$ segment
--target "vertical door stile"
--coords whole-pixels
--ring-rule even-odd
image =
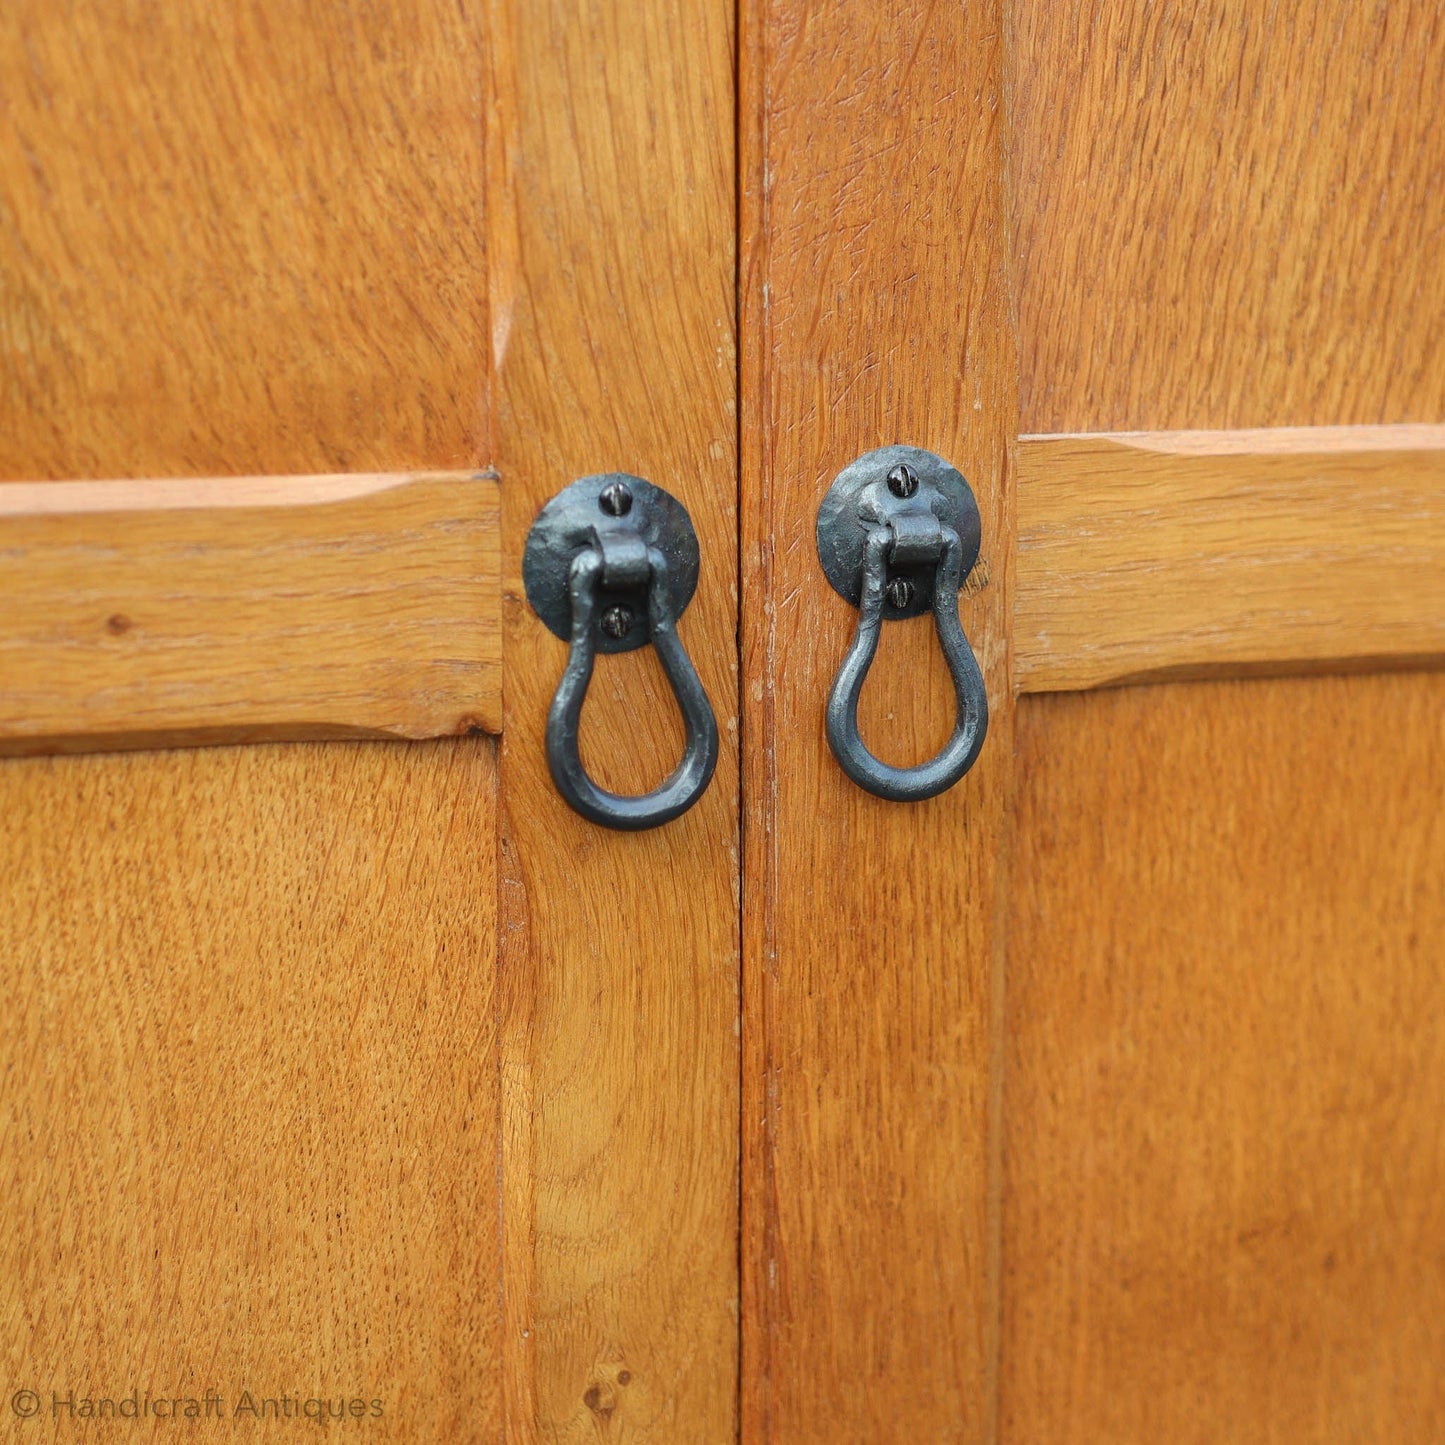
[[[732,6],[705,0],[589,4],[491,0],[489,234],[497,464],[503,493],[505,686],[500,819],[503,1315],[507,1440],[723,1441],[736,1436],[738,1055],[735,218]],[[522,545],[541,505],[576,478],[614,470],[639,475],[672,492],[689,510],[702,547],[700,586],[678,630],[718,716],[723,754],[711,786],[687,815],[652,832],[614,833],[572,814],[548,777],[542,730],[568,652],[527,607],[521,576]],[[581,760],[602,787],[636,794],[655,788],[682,750],[678,709],[652,648],[600,659],[581,724]]]
[[[911,0],[811,8],[800,0],[745,0],[741,25],[742,440],[744,781],[743,1434],[745,1441],[987,1439],[995,1432],[999,1200],[998,1132],[1004,865],[1014,719],[1008,653],[1013,538],[1012,457],[1017,428],[1016,361],[1005,275],[1002,4],[926,7]],[[962,469],[983,513],[982,563],[960,599],[963,625],[984,669],[992,718],[981,758],[960,786],[925,804],[882,803],[847,782],[824,743],[824,700],[858,617],[825,583],[812,536],[817,505],[835,474],[861,453],[897,442],[931,449]],[[948,734],[954,701],[927,617],[888,626],[863,702],[862,736],[885,761],[909,765],[931,755]]]

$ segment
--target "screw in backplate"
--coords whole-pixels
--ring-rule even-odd
[[[599,497],[599,504],[604,513],[612,517],[622,517],[630,512],[633,502],[633,496],[628,486],[624,482],[612,482],[602,490]]]
[[[885,595],[888,602],[897,610],[901,611],[907,608],[912,601],[915,594],[915,586],[910,580],[900,577],[896,577],[887,584]]]
[[[887,484],[890,491],[894,496],[903,499],[911,498],[917,491],[919,483],[918,476],[912,467],[906,463],[901,463],[891,468],[887,476]]]
[[[605,609],[601,616],[599,624],[604,635],[613,640],[622,640],[630,633],[634,620],[634,614],[630,608],[618,604]]]

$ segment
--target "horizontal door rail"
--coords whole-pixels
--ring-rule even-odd
[[[1399,426],[1026,436],[1019,443],[1014,678],[1022,692],[1077,690],[1144,680],[1434,664],[1445,659],[1445,426]]]
[[[0,753],[16,754],[251,740],[356,737],[420,738],[501,729],[499,486],[492,473],[396,474],[0,484]]]
[[[0,483],[0,755],[244,741],[358,737],[424,738],[501,729],[500,486],[491,472]],[[1023,436],[1019,442],[1014,677],[1019,692],[1075,690],[1158,679],[1434,664],[1445,661],[1445,425]]]

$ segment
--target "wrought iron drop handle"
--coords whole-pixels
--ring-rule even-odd
[[[838,475],[819,509],[816,541],[824,570],[833,588],[860,610],[857,632],[833,683],[826,709],[827,736],[834,755],[846,774],[864,790],[891,801],[918,801],[936,796],[959,781],[976,760],[987,730],[988,710],[982,674],[961,627],[957,593],[980,552],[981,523],[976,501],[963,476],[940,457],[916,447],[894,445],[864,455]],[[896,768],[877,759],[860,739],[857,714],[859,697],[876,652],[883,621],[921,615],[930,609],[956,694],[956,722],[950,739],[935,757],[913,768]]]
[[[699,570],[698,541],[685,508],[672,495],[638,477],[607,473],[575,481],[546,504],[529,533],[523,560],[524,584],[530,605],[552,632],[570,643],[569,657],[548,713],[545,748],[553,782],[571,808],[591,821],[619,830],[641,830],[664,824],[688,810],[708,786],[718,759],[719,739],[715,718],[697,673],[676,632],[676,623],[695,592]],[[627,651],[653,643],[682,713],[685,727],[684,753],[674,772],[654,791],[633,797],[600,788],[587,773],[579,755],[579,723],[597,652]]]

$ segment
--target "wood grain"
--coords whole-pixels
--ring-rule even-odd
[[[1445,421],[1445,267],[1445,135],[1433,97],[1445,92],[1445,17],[1435,0],[1322,0],[1306,5],[1267,6],[1251,0],[1179,0],[1167,5],[1101,0],[1063,7],[1046,0],[1021,0],[1012,7],[1011,157],[1023,430],[1030,433]]]
[[[1445,1156],[1445,973],[1445,674],[1204,683],[1022,700],[1019,717],[1019,785],[1010,901],[1002,1439],[1009,1442],[1383,1442],[1425,1445],[1445,1429]]]
[[[743,16],[743,634],[745,703],[743,1422],[747,1441],[985,1440],[992,1437],[995,1195],[990,1133],[999,866],[1011,772],[1012,714],[1007,658],[1013,525],[1007,459],[1016,424],[1012,346],[1005,292],[1001,171],[1002,6],[930,6],[904,0],[871,6],[812,6],[792,0],[749,0]],[[962,598],[963,624],[985,670],[993,719],[980,761],[964,783],[928,804],[898,806],[865,795],[838,770],[824,741],[824,700],[857,618],[823,579],[813,541],[816,508],[834,474],[860,453],[896,441],[939,451],[967,474],[981,503],[990,586]],[[928,620],[888,628],[863,703],[863,733],[890,762],[917,762],[940,746],[952,724],[952,696]]]
[[[1168,676],[1299,670],[1329,666],[1391,666],[1445,658],[1445,426],[1024,437],[1020,442],[1014,677],[1020,691],[1058,691]]]
[[[0,1176],[7,1230],[0,1279],[4,1371],[17,1388],[252,1390],[263,1397],[366,1393],[385,1402],[366,1434],[407,1441],[496,1439],[501,1429],[495,1012],[496,769],[491,739],[413,745],[336,743],[0,762],[5,829],[0,955],[7,998]],[[481,18],[475,9],[432,0],[400,7],[124,0],[8,6],[0,47],[0,477],[176,477],[472,469],[488,461]],[[258,1439],[294,1439],[304,1420],[259,1427]]]
[[[501,728],[500,504],[494,476],[451,474],[0,484],[0,590],[8,602],[0,617],[0,753],[66,751],[262,738],[281,739],[366,734],[416,738]]]
[[[410,1441],[496,1440],[500,1427],[497,1314],[495,945],[494,855],[495,743],[479,739],[432,745],[340,744],[9,761],[0,766],[0,967],[8,1014],[0,1052],[0,1207],[10,1224],[0,1245],[0,1368],[9,1384],[41,1395],[42,1417],[18,1426],[37,1440],[104,1438],[105,1430],[184,1430],[211,1440],[241,1431],[277,1442],[318,1427],[295,1416],[308,1397],[365,1401],[365,1436]],[[52,1395],[120,1399],[130,1395],[223,1397],[224,1419],[92,1426],[52,1413]],[[293,1418],[258,1422],[244,1412],[243,1389],[259,1400],[291,1397]]]
[[[504,1334],[508,1440],[710,1442],[735,1439],[737,1410],[738,895],[734,116],[731,7],[706,0],[536,4],[495,0],[487,13],[491,48],[489,199],[498,444],[506,537],[506,687],[502,763]],[[701,542],[701,584],[678,628],[716,711],[724,743],[716,777],[693,811],[663,829],[635,834],[607,832],[570,813],[551,783],[544,760],[543,723],[567,653],[522,600],[522,540],[542,503],[577,476],[617,469],[646,476],[688,506]],[[603,785],[635,793],[657,786],[680,753],[681,723],[651,650],[601,659],[583,718],[583,758]]]
[[[61,478],[468,468],[485,460],[486,262],[483,238],[482,24],[477,9],[433,0],[401,7],[131,0],[23,0],[8,6],[0,47],[0,109],[8,141],[0,150],[0,368],[0,477]]]
[[[1438,960],[1442,952],[1441,677],[1421,674],[1171,685],[1022,700],[1010,903],[1001,1436],[1004,1441],[1431,1441],[1442,1433],[1439,1098],[1445,1097]],[[1187,468],[1231,508],[1195,519],[1209,545],[1170,553],[1195,578],[1215,554],[1240,559],[1241,524],[1279,532],[1280,506],[1336,486],[1295,429],[1445,421],[1445,289],[1436,259],[1445,216],[1437,93],[1445,76],[1445,32],[1434,4],[1254,7],[1241,0],[1189,0],[1163,7],[1109,0],[1068,8],[1023,0],[1014,11],[1012,164],[1024,427],[1027,432],[1136,432],[1130,466]],[[1323,608],[1320,533],[1304,528],[1305,551],[1270,550],[1268,585],[1289,572]],[[1389,467],[1339,430],[1374,499],[1430,465],[1418,454]],[[1165,429],[1281,428],[1201,448]],[[1059,502],[1065,510],[1118,496],[1098,476]],[[1176,596],[1171,606],[1238,606],[1228,589]],[[1374,506],[1362,520],[1401,539],[1397,509]],[[1272,480],[1242,492],[1224,479],[1247,462]],[[1379,567],[1362,528],[1356,565]],[[1078,516],[1077,544],[1095,545]]]

